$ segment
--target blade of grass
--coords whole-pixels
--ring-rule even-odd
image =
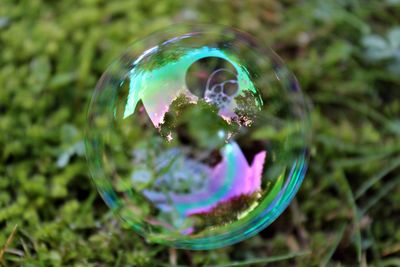
[[[121,266],[122,257],[123,253],[121,250],[119,250],[117,255],[117,259],[116,262],[114,266],[117,267]]]
[[[384,127],[383,129],[392,134],[399,135],[398,123],[394,120],[389,119],[377,111],[373,109],[367,104],[352,99],[346,98],[339,98],[334,96],[330,94],[325,94],[321,95],[318,95],[314,98],[321,102],[330,103],[334,103],[346,106],[362,114],[383,125]]]
[[[19,239],[24,251],[25,254],[29,259],[31,256],[28,246],[23,238],[21,238]]]
[[[88,213],[93,206],[93,203],[97,196],[97,191],[95,191],[93,190],[83,204],[83,205],[80,211],[81,215]]]
[[[268,257],[269,258],[263,258],[246,261],[241,262],[237,262],[226,264],[218,265],[214,267],[227,267],[246,266],[250,266],[256,264],[265,264],[269,263],[282,261],[298,257],[304,256],[310,254],[310,252],[306,251],[307,252],[291,253],[285,255]]]
[[[375,238],[371,230],[371,227],[368,227],[366,231],[367,236],[368,236],[371,241],[371,248],[374,261],[374,263],[377,265],[375,266],[381,267],[381,259],[378,247],[378,243],[377,243]]]
[[[320,134],[316,136],[315,140],[320,143],[327,147],[333,147],[337,150],[353,153],[360,155],[367,155],[387,153],[390,154],[395,153],[400,151],[400,142],[388,145],[378,145],[380,146],[374,145],[362,146],[355,144],[343,142],[343,141],[337,138],[324,134]]]
[[[400,243],[393,245],[387,248],[384,248],[382,252],[382,256],[386,257],[387,256],[392,254],[396,254],[400,253]]]
[[[360,198],[362,195],[376,183],[378,182],[389,173],[400,166],[400,157],[398,157],[390,162],[387,166],[378,173],[370,178],[362,184],[355,194],[356,199]]]
[[[323,94],[318,94],[313,97],[313,100],[316,101],[323,103],[333,103],[337,104],[344,105],[376,121],[385,125],[388,125],[391,121],[384,116],[380,113],[370,107],[369,105],[361,103],[351,99],[345,98],[340,98],[331,94],[325,93]]]
[[[379,267],[387,267],[400,266],[400,258],[390,258],[392,259],[388,259],[381,262],[381,266],[380,264]],[[373,267],[378,267],[378,265],[373,265]]]
[[[22,228],[20,227],[18,230],[18,231],[21,236],[21,237],[25,237],[29,241],[32,246],[32,248],[34,251],[38,251],[39,250],[37,242],[31,235]],[[29,254],[26,255],[30,256],[30,252]],[[26,245],[25,241],[24,242]]]
[[[328,252],[322,260],[319,266],[321,267],[325,267],[330,261],[339,244],[343,237],[347,224],[345,223],[341,226],[337,236],[334,242]]]
[[[15,225],[11,233],[3,247],[0,250],[0,262],[4,261],[3,260],[3,257],[7,248],[10,246],[13,240],[18,227],[18,225]]]
[[[336,160],[335,159],[334,165],[340,168],[344,168],[353,167],[366,164],[366,163],[384,159],[385,158],[391,155],[392,154],[391,150],[383,153],[370,155],[354,158],[344,158]]]
[[[382,186],[380,190],[373,196],[369,198],[366,204],[361,208],[360,213],[361,217],[371,208],[375,205],[384,197],[391,191],[395,189],[398,184],[399,186],[400,182],[400,176],[397,176],[396,178]]]
[[[353,219],[354,233],[357,256],[358,261],[360,264],[362,254],[361,239],[360,225],[359,223],[360,221],[359,210],[355,201],[355,199],[347,178],[343,170],[338,170],[336,173],[335,177],[337,182],[340,187],[339,189],[345,196],[346,200],[348,204],[351,208],[353,215]]]
[[[245,266],[249,266],[257,264],[265,264],[282,261],[304,256],[309,255],[311,251],[305,251],[303,252],[294,253],[284,254],[286,255],[273,256],[266,258],[262,258],[251,260],[239,262],[234,262],[226,264],[216,265],[212,267],[234,267]],[[162,265],[160,266],[171,267],[182,267],[184,266],[180,265],[160,264]]]
[[[173,248],[170,248],[169,251],[169,261],[171,265],[176,266],[177,264],[177,250]]]

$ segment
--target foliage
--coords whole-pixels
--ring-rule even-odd
[[[22,0],[1,0],[0,6],[0,248],[3,266],[245,266],[359,266],[400,266],[400,80],[399,76],[400,56],[400,1],[320,0],[301,1],[287,0],[232,0],[228,1],[198,0],[191,1],[89,0],[76,1]],[[147,33],[172,23],[184,21],[206,22],[230,25],[252,33],[282,56],[296,74],[312,105],[313,137],[310,168],[305,181],[295,201],[276,222],[256,237],[231,247],[208,252],[178,251],[159,246],[149,245],[110,214],[90,182],[81,146],[86,106],[96,82],[105,68],[128,44]],[[311,253],[297,255],[305,250]]]

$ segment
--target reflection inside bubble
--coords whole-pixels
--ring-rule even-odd
[[[149,70],[141,67],[154,59],[148,58],[165,48],[161,46],[147,51],[139,57],[129,75],[130,81],[129,93],[124,112],[124,119],[129,119],[141,103],[140,114],[148,117],[163,139],[170,143],[177,137],[180,143],[188,143],[201,149],[201,153],[195,153],[184,148],[171,148],[158,151],[154,162],[148,163],[149,155],[134,156],[133,163],[136,167],[131,176],[132,187],[140,190],[149,201],[159,209],[163,223],[189,234],[195,230],[194,225],[183,230],[182,225],[188,225],[184,218],[211,216],[216,213],[220,216],[228,217],[233,215],[238,216],[249,208],[260,197],[261,181],[267,151],[262,150],[255,155],[252,162],[248,162],[239,146],[233,138],[243,126],[249,126],[254,118],[246,113],[240,101],[244,98],[250,98],[247,104],[252,104],[252,109],[260,110],[260,104],[254,96],[258,92],[252,85],[250,78],[242,66],[231,60],[227,54],[220,50],[206,47],[186,51],[182,51],[182,55],[171,62],[158,67],[154,66]],[[198,136],[188,133],[186,127],[202,127],[203,136]],[[212,166],[206,161],[211,157],[215,158]],[[231,205],[235,205],[235,212],[232,214]],[[163,216],[163,214],[174,214],[174,217]],[[139,150],[134,150],[132,155],[137,155]],[[205,125],[196,123],[201,119]],[[225,206],[230,206],[225,210],[220,208]],[[141,151],[145,153],[150,149],[146,149]]]

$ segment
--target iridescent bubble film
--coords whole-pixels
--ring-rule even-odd
[[[108,69],[99,80],[89,108],[86,141],[86,149],[92,177],[100,193],[110,208],[135,230],[149,241],[190,249],[211,249],[235,243],[256,234],[268,225],[282,213],[296,193],[303,179],[307,163],[308,131],[308,117],[302,93],[296,80],[273,51],[264,47],[251,36],[230,28],[210,26],[177,25],[149,36],[133,44]]]

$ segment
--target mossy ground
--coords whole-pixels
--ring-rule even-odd
[[[400,1],[324,0],[297,1],[293,0],[232,0],[228,1],[194,0],[190,1],[126,0],[122,1],[90,0],[0,0],[0,265],[11,266],[311,266],[400,266],[400,5]],[[175,22],[194,21],[231,25],[252,33],[281,55],[297,76],[312,106],[313,136],[310,170],[294,202],[276,222],[257,236],[234,246],[208,252],[179,251],[160,246],[148,245],[130,229],[126,229],[108,210],[90,182],[82,148],[86,104],[100,75],[110,62],[130,43],[141,36]]]

